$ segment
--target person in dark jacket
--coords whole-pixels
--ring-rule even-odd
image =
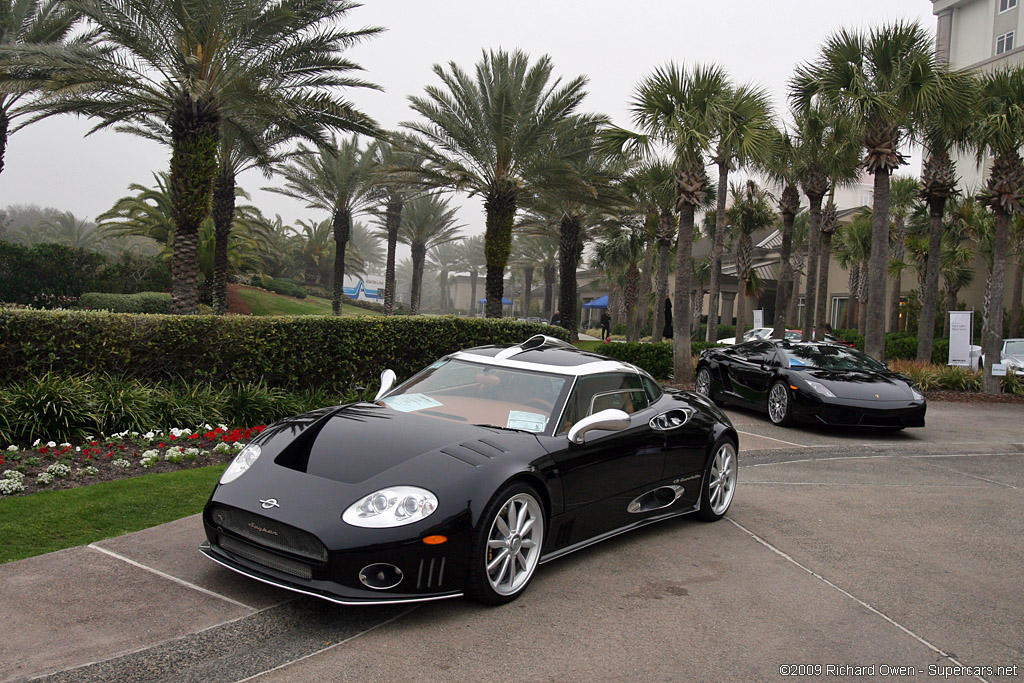
[[[611,331],[611,318],[606,308],[600,317],[602,339],[606,341],[610,341]]]
[[[674,338],[673,337],[672,303],[670,299],[667,295],[664,303],[665,311],[665,322],[663,332],[663,338],[670,339]]]
[[[561,326],[561,315],[559,310],[556,310],[553,316],[550,321],[550,325],[555,326]]]

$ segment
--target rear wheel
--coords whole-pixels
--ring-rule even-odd
[[[705,472],[702,486],[700,506],[698,517],[706,521],[716,521],[722,518],[728,510],[734,496],[738,475],[737,446],[729,437],[721,437],[715,444]]]
[[[710,371],[707,366],[702,366],[698,371],[695,380],[695,391],[713,401],[712,394],[712,379]]]
[[[544,539],[545,524],[543,507],[535,490],[524,483],[516,483],[503,488],[489,503],[474,534],[466,591],[470,598],[487,604],[496,605],[512,601],[523,592],[532,578],[539,561]]]
[[[793,424],[792,413],[792,405],[791,396],[788,388],[784,382],[776,381],[771,387],[767,401],[768,414],[771,421],[775,424],[781,426],[787,426]]]

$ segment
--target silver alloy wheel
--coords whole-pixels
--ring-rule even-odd
[[[768,399],[768,411],[771,421],[776,424],[780,424],[785,420],[787,413],[789,396],[785,385],[780,382],[773,385],[770,391]]]
[[[526,493],[518,493],[512,497],[501,507],[492,524],[487,539],[486,573],[489,584],[497,594],[505,596],[514,595],[523,588],[530,579],[539,561],[544,533],[544,520],[541,506],[534,497]]]
[[[714,457],[710,473],[710,480],[708,490],[708,497],[710,508],[715,515],[722,515],[728,509],[734,494],[737,478],[737,462],[735,448],[731,442],[725,441],[719,448]]]
[[[695,387],[696,392],[706,397],[711,398],[711,380],[710,373],[707,368],[701,368],[697,375]]]

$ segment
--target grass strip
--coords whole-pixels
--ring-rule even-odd
[[[0,499],[0,564],[62,549],[86,544],[165,523],[200,512],[226,465],[215,465],[166,473],[156,473],[58,491],[39,492],[33,495]]]
[[[304,299],[299,299],[248,287],[238,287],[238,294],[250,309],[253,315],[260,316],[293,315],[332,315],[332,302],[328,299],[310,296]],[[381,316],[379,312],[343,304],[342,317]]]

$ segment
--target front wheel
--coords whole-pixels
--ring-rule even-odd
[[[793,424],[792,411],[792,405],[791,396],[788,388],[785,383],[778,381],[771,386],[767,401],[768,414],[771,421],[775,424],[781,426],[787,426]]]
[[[704,475],[698,517],[708,522],[720,520],[727,512],[733,499],[737,482],[738,470],[737,448],[735,443],[727,437],[721,437],[715,444]]]
[[[466,591],[470,598],[486,604],[497,605],[512,601],[523,592],[532,578],[539,561],[544,540],[545,524],[543,508],[534,489],[524,483],[516,483],[502,489],[489,503],[474,534]]]
[[[713,392],[712,383],[712,379],[710,371],[706,365],[698,369],[695,381],[695,389],[696,393],[700,394],[713,401],[712,392]]]

